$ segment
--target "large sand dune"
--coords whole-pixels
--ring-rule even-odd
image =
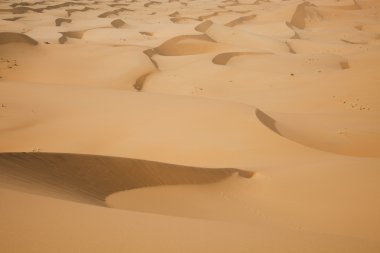
[[[3,0],[0,6],[0,252],[10,253],[49,252],[284,252],[378,253],[380,249],[380,4],[377,0],[133,0],[79,0],[73,1],[51,0]]]

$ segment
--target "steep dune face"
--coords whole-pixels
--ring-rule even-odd
[[[300,29],[305,29],[307,20],[310,22],[314,19],[320,19],[323,17],[312,7],[316,7],[316,6],[308,2],[304,2],[304,3],[298,5],[294,13],[290,22],[290,24]]]
[[[185,35],[183,36],[176,37],[167,41],[158,47],[154,49],[154,53],[155,52],[161,55],[170,56],[191,55],[196,54],[200,54],[211,51],[216,47],[216,45],[213,40],[209,37],[205,35]]]
[[[6,32],[1,32],[0,35],[0,44],[17,43],[23,43],[32,45],[36,45],[39,43],[26,35],[18,33]]]
[[[139,253],[184,252],[235,252],[380,253],[380,152],[380,68],[380,5],[378,0],[168,0],[28,1],[0,1],[0,252],[135,252]]]
[[[103,204],[107,196],[119,191],[127,190],[142,187],[165,185],[186,184],[202,184],[216,182],[230,176],[235,173],[239,173],[239,170],[233,169],[211,169],[191,167],[167,164],[155,162],[132,159],[111,157],[69,154],[39,153],[2,153],[0,157],[1,166],[0,171],[2,186],[19,189],[23,191],[87,203]],[[240,174],[244,176],[243,170]]]
[[[377,126],[380,124],[379,119],[357,113],[349,115],[331,114],[304,115],[306,114],[296,115],[280,115],[276,118],[278,121],[276,125],[282,135],[299,143],[315,148],[329,152],[352,156],[375,157],[380,157],[380,132]],[[365,110],[362,106],[361,110]]]

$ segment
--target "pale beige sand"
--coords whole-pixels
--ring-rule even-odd
[[[376,0],[177,0],[161,1],[139,0],[17,1],[5,0],[0,5],[0,252],[230,252],[380,252],[380,3]]]

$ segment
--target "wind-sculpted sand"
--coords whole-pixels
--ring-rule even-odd
[[[380,42],[380,3],[376,0],[167,0],[78,0],[74,1],[48,0],[5,1],[0,4],[0,252],[12,253],[47,252],[174,252],[277,252],[380,253]]]

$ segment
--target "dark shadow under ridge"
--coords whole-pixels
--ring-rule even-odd
[[[0,186],[10,182],[15,186],[23,191],[28,192],[30,188],[41,187],[45,190],[38,193],[42,195],[52,195],[57,198],[100,205],[105,205],[104,201],[107,196],[113,193],[126,190],[144,187],[164,185],[195,184],[201,184],[217,182],[230,176],[236,173],[243,177],[249,178],[253,176],[254,172],[228,168],[213,169],[176,165],[150,161],[116,157],[89,155],[54,153],[43,153],[36,152],[32,153],[0,153]]]
[[[255,113],[257,117],[260,121],[262,123],[267,127],[278,134],[281,135],[281,134],[277,128],[276,125],[276,121],[268,115],[261,111],[262,110],[257,109],[256,108]]]

